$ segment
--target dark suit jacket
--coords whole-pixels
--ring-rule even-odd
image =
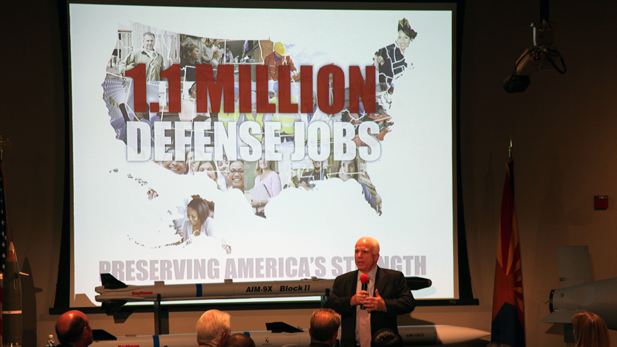
[[[381,312],[373,311],[371,314],[371,335],[383,328],[390,328],[397,332],[397,315],[409,313],[415,308],[415,301],[412,294],[406,283],[404,276],[401,272],[387,269],[382,269],[378,267],[376,274],[375,284],[374,288],[378,290],[379,294],[383,299],[386,305],[386,312]],[[356,292],[358,271],[357,270],[339,276],[334,280],[333,289],[325,305],[326,308],[331,308],[341,315],[342,321],[342,335],[340,339],[342,347],[355,347],[356,306],[351,306],[350,302],[351,298]]]

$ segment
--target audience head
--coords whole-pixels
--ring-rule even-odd
[[[314,341],[327,344],[332,346],[338,336],[338,332],[341,321],[340,315],[331,309],[319,309],[314,311],[310,318],[309,334]]]
[[[227,340],[224,347],[255,347],[255,344],[253,340],[248,336],[244,334],[240,333],[238,333],[231,335]]]
[[[230,315],[215,309],[204,312],[196,324],[197,341],[200,346],[212,346],[223,347],[231,332],[230,321]]]
[[[573,332],[576,342],[576,347],[610,347],[611,345],[607,327],[602,318],[595,314],[590,312],[577,313],[572,319]]]
[[[71,310],[61,315],[57,321],[55,329],[58,339],[61,344],[71,345],[75,347],[84,347],[89,345],[93,342],[92,331],[88,319],[84,313],[76,310]]]
[[[371,340],[371,347],[402,347],[403,345],[402,338],[398,333],[391,329],[386,328],[378,331],[374,334]]]

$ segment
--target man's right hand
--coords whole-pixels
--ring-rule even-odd
[[[363,290],[356,292],[356,294],[351,298],[350,303],[353,306],[355,306],[363,304],[366,299],[369,295],[370,294],[366,291]]]

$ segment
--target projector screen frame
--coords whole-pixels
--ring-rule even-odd
[[[438,2],[455,6],[453,18],[453,29],[456,33],[453,50],[453,62],[455,66],[453,78],[453,145],[453,178],[456,188],[453,193],[456,207],[454,211],[455,231],[453,235],[458,269],[454,271],[456,284],[458,285],[458,299],[421,299],[417,301],[417,306],[472,305],[478,305],[478,300],[473,298],[466,243],[462,193],[460,135],[460,97],[461,51],[463,24],[464,0]],[[65,204],[64,209],[61,249],[57,287],[55,304],[50,313],[62,313],[70,307],[71,277],[73,273],[72,252],[72,223],[73,195],[72,172],[73,168],[72,145],[72,111],[69,42],[69,4],[78,2],[67,1],[64,5],[59,1],[60,22],[65,26],[65,35],[62,39],[63,47],[65,75],[65,101],[68,109],[66,132],[68,146],[66,150]],[[314,2],[250,1],[226,2],[225,7],[284,8],[315,8],[344,9],[352,2],[341,1],[334,3]],[[234,303],[222,304],[228,309],[250,309],[311,308],[320,303],[317,299],[313,302],[298,302]],[[213,306],[209,304],[164,304],[165,308],[172,311],[201,310]],[[416,5],[424,2],[409,2],[390,1],[378,5],[383,8],[396,8],[411,3]],[[144,306],[130,306],[122,310],[148,312],[152,310],[149,304]],[[144,1],[133,5],[163,6],[168,5],[165,1]],[[375,8],[375,2],[354,2],[355,8]],[[196,1],[179,1],[173,6],[192,7],[196,6]],[[101,4],[119,4],[119,1],[95,1],[86,3]],[[95,312],[103,312],[99,306],[94,308],[80,308]],[[200,7],[218,7],[214,4],[199,4]],[[221,303],[215,305],[221,308]]]

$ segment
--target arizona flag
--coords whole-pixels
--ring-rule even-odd
[[[525,347],[524,303],[523,299],[522,276],[518,232],[514,202],[514,163],[511,158],[507,163],[507,172],[504,185],[501,212],[495,277],[492,320],[491,341],[502,344],[506,344],[512,347]]]

